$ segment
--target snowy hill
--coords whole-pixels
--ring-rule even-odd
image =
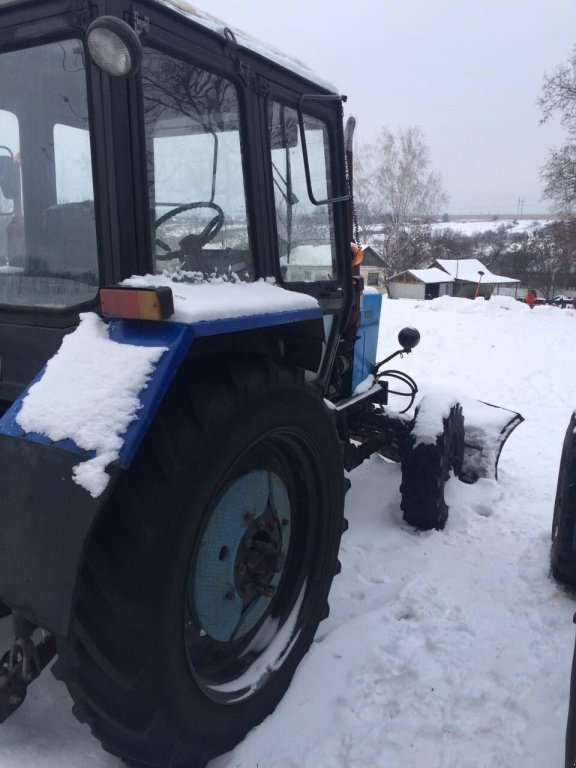
[[[549,220],[525,220],[499,219],[490,221],[479,220],[444,222],[437,222],[432,225],[433,232],[437,234],[447,230],[451,230],[455,233],[466,236],[471,236],[488,232],[497,232],[503,227],[508,234],[519,234],[532,232],[551,223]]]
[[[556,768],[563,764],[563,746],[576,598],[551,581],[548,571],[549,532],[561,444],[576,397],[576,360],[567,351],[576,330],[576,311],[527,306],[502,298],[484,302],[446,298],[422,303],[407,301],[383,301],[380,357],[394,350],[397,332],[405,325],[416,325],[423,336],[419,347],[396,365],[416,378],[423,392],[435,387],[445,387],[520,411],[526,419],[506,443],[500,462],[500,479],[467,486],[452,478],[449,484],[450,517],[445,532],[416,533],[401,522],[398,466],[373,458],[351,474],[353,486],[347,497],[348,533],[344,535],[341,558],[343,567],[332,588],[330,617],[321,624],[317,638],[280,707],[233,752],[210,763],[210,768],[513,768]],[[47,674],[31,688],[25,705],[1,728],[0,768],[111,768],[121,763],[102,752],[87,730],[71,717],[66,690]],[[5,645],[9,636],[8,626],[1,629]]]

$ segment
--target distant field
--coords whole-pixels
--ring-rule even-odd
[[[509,234],[520,234],[528,231],[532,231],[547,224],[550,220],[536,219],[516,218],[512,217],[507,219],[502,218],[495,221],[488,218],[482,219],[478,218],[472,219],[452,219],[448,222],[437,222],[432,225],[434,232],[439,232],[445,230],[451,230],[460,234],[469,236],[489,231],[496,231],[504,226]]]

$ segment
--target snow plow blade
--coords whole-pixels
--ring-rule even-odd
[[[518,425],[525,420],[519,413],[491,404],[470,399],[461,399],[464,416],[465,439],[463,468],[460,479],[465,482],[472,483],[481,478],[492,478],[497,479],[497,471],[498,463],[503,446],[510,435]]]

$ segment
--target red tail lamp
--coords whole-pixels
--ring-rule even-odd
[[[140,288],[119,286],[113,287],[101,288],[99,293],[103,317],[127,319],[156,320],[164,320],[170,318],[174,313],[173,293],[170,287]]]

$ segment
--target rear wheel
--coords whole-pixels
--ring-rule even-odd
[[[343,523],[344,481],[337,434],[324,404],[296,373],[261,360],[224,367],[216,364],[199,379],[181,377],[169,392],[156,421],[135,462],[118,487],[89,547],[71,638],[62,645],[59,670],[75,702],[75,713],[89,724],[106,749],[134,763],[153,766],[201,766],[214,756],[229,750],[276,707],[328,610],[327,597],[338,564],[337,555]]]
[[[575,540],[576,528],[576,436],[574,432],[576,425],[576,413],[572,417],[565,436],[560,464],[552,525],[551,569],[553,575],[557,580],[576,587],[576,544]]]
[[[401,508],[403,512],[403,519],[409,524],[422,530],[443,529],[448,517],[448,507],[445,500],[444,487],[452,469],[458,477],[462,470],[464,443],[464,423],[461,406],[457,404],[451,408],[448,417],[442,421],[442,431],[433,443],[423,443],[415,444],[415,439],[412,435],[402,457]]]

